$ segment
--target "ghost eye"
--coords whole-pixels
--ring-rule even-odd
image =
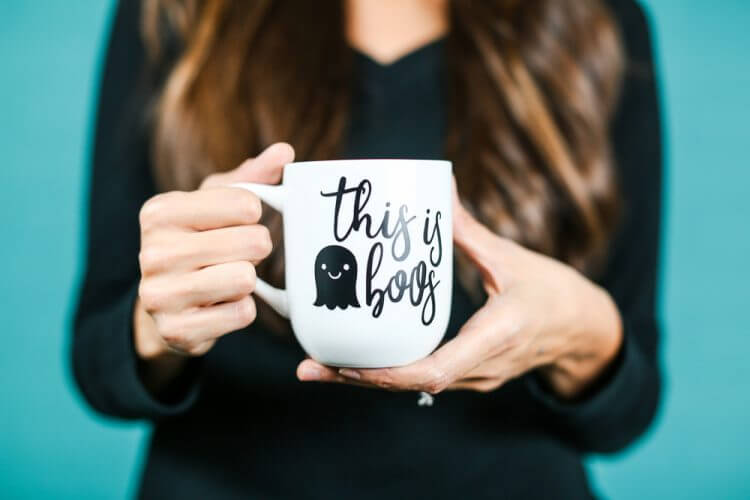
[[[343,266],[344,271],[348,271],[350,268],[349,264],[346,264],[346,262]]]
[[[324,262],[321,266],[322,271],[323,270],[326,270],[327,268],[327,266]]]

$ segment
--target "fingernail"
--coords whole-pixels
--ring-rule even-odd
[[[360,373],[358,371],[346,368],[342,368],[337,372],[341,375],[345,377],[359,380],[361,377]]]
[[[307,365],[301,368],[300,378],[303,380],[319,380],[322,376],[322,372],[319,367]]]

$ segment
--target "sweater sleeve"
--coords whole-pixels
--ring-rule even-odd
[[[658,99],[648,26],[645,15],[633,0],[611,2],[614,13],[620,24],[628,59],[625,81],[617,113],[612,124],[613,145],[624,206],[621,223],[611,246],[607,266],[599,282],[611,294],[623,317],[624,337],[622,348],[613,364],[583,400],[571,403],[559,400],[546,390],[534,374],[525,379],[534,399],[541,405],[545,418],[561,437],[582,451],[601,452],[619,451],[647,429],[657,410],[661,384],[658,351],[659,324],[656,315],[656,288],[658,273],[662,176],[662,159]]]
[[[147,135],[143,121],[145,105],[144,53],[138,32],[138,2],[123,1],[119,4],[110,37],[99,97],[89,196],[86,268],[75,317],[72,348],[73,370],[76,382],[89,404],[96,410],[105,414],[123,418],[158,418],[178,414],[188,409],[195,399],[198,390],[191,373],[195,368],[192,363],[186,375],[188,383],[181,379],[177,393],[162,401],[152,396],[141,382],[138,361],[133,342],[133,311],[140,275],[138,262],[139,244],[139,210],[144,201],[156,193],[150,170]]]

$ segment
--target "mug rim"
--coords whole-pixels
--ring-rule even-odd
[[[284,165],[285,169],[292,167],[314,166],[319,167],[341,167],[348,164],[354,164],[365,165],[385,162],[392,166],[400,164],[408,164],[417,167],[435,167],[439,166],[452,168],[452,162],[448,160],[409,159],[399,158],[368,158],[366,159],[345,159],[323,160],[292,162]]]

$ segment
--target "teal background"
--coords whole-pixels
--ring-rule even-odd
[[[0,281],[1,336],[0,353],[0,493],[3,498],[121,498],[133,495],[148,428],[143,424],[118,423],[93,415],[73,387],[68,364],[69,327],[73,294],[81,268],[84,200],[98,74],[113,4],[112,0],[6,0],[0,3],[0,186],[2,242],[0,260],[5,270]],[[750,437],[747,430],[750,423],[750,334],[745,317],[750,309],[748,258],[750,254],[750,172],[746,152],[750,139],[746,117],[750,109],[750,1],[650,0],[645,2],[654,22],[665,115],[667,173],[661,307],[665,330],[663,352],[668,384],[661,413],[649,435],[622,455],[591,460],[595,486],[605,497],[621,499],[676,498],[750,498]]]

